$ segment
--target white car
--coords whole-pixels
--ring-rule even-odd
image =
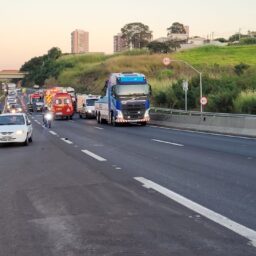
[[[9,114],[4,114],[0,115],[0,144],[5,143],[23,143],[24,145],[28,145],[32,140],[32,134],[33,130],[31,122],[28,118],[26,114],[22,113],[15,113],[17,114],[7,113]]]

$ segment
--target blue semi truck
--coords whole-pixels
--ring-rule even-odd
[[[145,126],[150,119],[149,115],[150,103],[151,88],[147,81],[145,75],[137,73],[126,73],[112,73],[109,77],[105,84],[105,96],[100,98],[95,104],[96,117],[99,124],[103,122],[115,125],[123,123],[138,123]]]

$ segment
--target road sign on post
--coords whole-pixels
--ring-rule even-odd
[[[166,66],[170,65],[171,61],[170,58],[166,57],[164,58],[163,59],[163,64]]]
[[[205,106],[208,102],[208,99],[206,97],[202,97],[200,100],[201,105]]]

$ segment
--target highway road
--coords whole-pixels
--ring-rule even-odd
[[[152,126],[143,127],[134,125],[122,127],[114,127],[107,125],[98,125],[95,120],[82,120],[77,118],[67,121],[55,121],[51,130],[42,127],[42,115],[33,113],[34,141],[27,147],[9,145],[0,147],[0,255],[48,255],[72,256],[81,255],[150,255],[154,256],[179,255],[226,255],[256,255],[256,185],[256,139],[183,131],[169,128]]]

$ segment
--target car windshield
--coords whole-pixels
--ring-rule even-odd
[[[132,84],[130,85],[116,85],[115,87],[115,91],[118,96],[124,96],[141,95],[148,95],[149,93],[149,86],[146,84]]]
[[[94,106],[96,101],[99,99],[87,99],[86,101],[86,105],[89,106]]]
[[[7,116],[0,116],[0,125],[24,125],[25,123],[24,117],[20,115],[9,115]]]

